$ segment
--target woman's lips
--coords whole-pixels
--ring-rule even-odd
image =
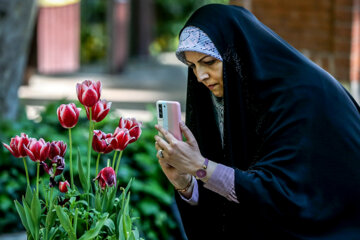
[[[210,90],[214,89],[217,84],[212,84],[208,85],[208,87]]]

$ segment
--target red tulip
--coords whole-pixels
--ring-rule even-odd
[[[115,172],[112,167],[106,167],[102,169],[94,180],[99,180],[99,184],[102,189],[105,189],[106,185],[107,186],[111,187],[115,185],[116,187],[116,176]]]
[[[134,139],[134,137],[131,137],[129,132],[128,129],[124,128],[121,128],[117,127],[113,135],[113,138],[110,143],[114,150],[118,150],[121,151],[125,149],[130,142],[130,141]]]
[[[31,160],[36,162],[40,161],[40,162],[44,161],[48,158],[50,151],[50,144],[49,142],[45,142],[44,139],[41,138],[38,140],[31,138],[28,147],[25,147],[25,150],[27,154]]]
[[[112,102],[108,102],[105,100],[99,100],[95,105],[95,106],[91,108],[92,110],[92,121],[99,122],[103,120],[107,115],[109,113]],[[90,121],[89,111],[89,108],[85,106],[87,117]]]
[[[109,133],[110,134],[105,134],[105,133],[99,130],[94,130],[93,140],[92,145],[93,148],[96,152],[106,154],[112,151],[113,149],[113,148],[110,143],[113,137],[113,135]]]
[[[10,146],[4,143],[3,142],[4,147],[8,149],[11,153],[11,154],[17,158],[19,158],[27,156],[27,154],[25,150],[25,147],[27,147],[30,141],[28,137],[25,133],[21,133],[21,137],[17,136],[16,136],[13,138],[11,138]]]
[[[41,166],[42,165],[44,170],[52,177],[60,175],[63,171],[65,166],[65,162],[64,158],[58,155],[51,160],[51,161],[49,165],[44,162],[41,162]],[[53,171],[54,169],[54,163],[55,165],[55,170],[56,168],[55,175]]]
[[[82,84],[78,83],[76,86],[77,95],[80,102],[82,104],[87,107],[92,107],[99,101],[101,93],[101,90],[102,86],[100,81],[95,82],[90,80],[86,80],[81,83]]]
[[[72,103],[65,105],[66,104],[62,104],[58,107],[57,112],[58,118],[61,125],[65,128],[73,128],[77,123],[79,118],[79,114],[81,109],[76,107],[77,106],[73,103]]]
[[[60,192],[66,193],[68,191],[68,187],[70,187],[70,183],[69,185],[68,181],[62,182],[61,180],[59,183],[59,188]]]
[[[49,159],[53,159],[57,156],[64,157],[67,147],[67,145],[62,141],[52,141],[50,147]]]
[[[129,142],[129,144],[134,142],[140,137],[141,133],[141,125],[143,125],[134,118],[129,118],[125,119],[121,117],[119,121],[119,128],[124,128],[128,129],[131,137],[135,137]]]

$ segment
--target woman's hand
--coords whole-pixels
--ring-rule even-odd
[[[178,179],[183,179],[186,177],[190,181],[189,175],[195,175],[196,170],[202,167],[205,159],[201,154],[197,143],[195,138],[188,127],[184,123],[180,123],[180,128],[182,132],[186,139],[186,141],[180,141],[175,138],[172,134],[160,126],[156,124],[155,128],[165,137],[163,138],[157,135],[155,137],[157,151],[162,150],[162,157],[157,154],[160,163],[165,173],[170,181]],[[182,186],[187,185],[183,184]]]

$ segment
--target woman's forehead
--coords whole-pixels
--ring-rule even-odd
[[[199,52],[193,51],[184,51],[185,58],[187,61],[194,62],[199,60],[208,56],[209,57],[213,57],[211,56],[210,55]]]

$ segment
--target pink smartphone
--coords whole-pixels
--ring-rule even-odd
[[[182,135],[180,130],[181,112],[180,103],[176,101],[157,100],[156,104],[157,110],[157,116],[158,124],[167,130],[174,135],[175,139],[182,140]]]

